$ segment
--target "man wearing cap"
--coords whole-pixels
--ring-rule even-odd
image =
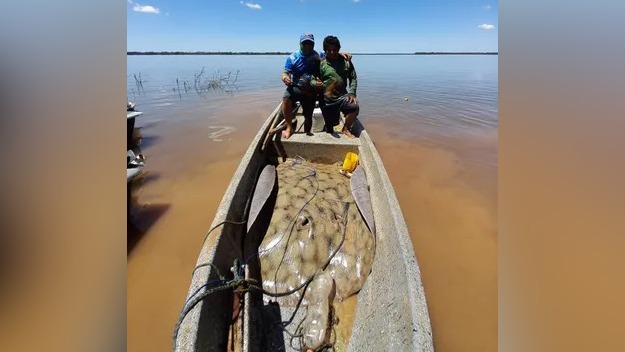
[[[304,129],[307,134],[310,134],[312,125],[312,115],[317,97],[317,93],[310,84],[311,77],[319,77],[320,54],[314,51],[314,35],[307,33],[303,33],[300,38],[300,50],[293,53],[287,58],[282,75],[282,80],[287,87],[283,97],[282,111],[286,121],[286,128],[282,133],[283,138],[288,138],[292,135],[293,131],[292,121],[293,117],[293,106],[295,102],[299,101],[303,109],[303,113],[305,120],[304,125]]]

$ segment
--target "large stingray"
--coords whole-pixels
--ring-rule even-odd
[[[350,190],[350,180],[339,173],[339,167],[335,165],[314,164],[291,158],[277,167],[279,189],[274,210],[269,228],[259,248],[259,253],[264,289],[270,292],[279,293],[298,287],[319,270],[324,268],[330,257],[340,245],[340,248],[332,258],[326,268],[336,283],[336,300],[342,300],[359,291],[371,269],[375,251],[375,238],[367,226],[360,213]],[[299,301],[300,292],[279,299],[282,304],[293,306]]]

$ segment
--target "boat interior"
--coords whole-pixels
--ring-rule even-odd
[[[357,118],[351,130],[357,138],[350,139],[342,134],[324,132],[323,119],[318,113],[313,118],[312,136],[302,132],[304,119],[299,106],[295,108],[294,134],[288,139],[282,139],[280,125],[284,119],[278,107],[263,126],[236,172],[208,232],[193,275],[189,293],[174,331],[174,351],[342,351],[351,350],[369,350],[377,345],[386,347],[398,341],[413,346],[416,342],[432,345],[428,316],[421,322],[415,321],[415,308],[425,309],[418,271],[414,273],[415,281],[402,282],[402,288],[389,290],[386,284],[392,274],[412,274],[416,261],[405,264],[405,247],[410,246],[405,228],[399,228],[404,238],[379,241],[379,229],[390,228],[403,221],[402,214],[384,217],[379,214],[393,214],[396,204],[383,201],[388,194],[386,180],[380,177],[376,164],[381,162],[359,138],[364,128]],[[390,310],[390,315],[367,321],[367,315],[383,306]],[[415,337],[417,326],[426,333],[425,338]],[[418,299],[408,298],[410,290],[417,293]],[[359,159],[349,161],[349,155],[363,156]],[[373,283],[367,282],[373,269]],[[380,185],[374,190],[370,185]]]

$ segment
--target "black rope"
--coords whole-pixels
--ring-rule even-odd
[[[275,293],[269,292],[265,290],[261,287],[254,285],[250,285],[249,287],[251,288],[259,291],[266,295],[277,298],[278,297],[283,297],[294,293],[298,291],[310,283],[314,279],[315,275],[314,273],[313,275],[309,277],[306,281],[299,286],[293,289],[283,292],[279,293]]]
[[[221,222],[212,227],[206,234],[204,238],[203,243],[205,243],[210,234],[218,227],[228,223],[235,225],[242,225],[246,223],[246,220],[239,222],[237,222],[229,220],[225,220]]]
[[[323,272],[327,267],[331,261],[343,244],[346,236],[347,215],[347,213],[349,209],[349,204],[351,203],[344,203],[346,204],[343,217],[344,217],[343,226],[343,231],[342,238],[339,244],[332,254],[330,256],[324,266],[322,270]]]
[[[208,290],[204,292],[190,301],[183,309],[176,324],[174,329],[173,340],[173,350],[175,351],[177,347],[177,341],[179,330],[181,326],[184,319],[191,310],[200,302],[206,297],[216,292],[223,291],[227,289],[232,289],[236,287],[238,283],[237,281],[231,281],[225,285],[216,287]]]
[[[277,298],[286,296],[294,293],[304,288],[294,311],[289,320],[277,325],[291,337],[290,343],[292,348],[293,339],[304,337],[301,333],[297,334],[302,324],[303,320],[299,322],[295,335],[289,332],[285,327],[291,324],[302,302],[309,284],[314,280],[316,273],[312,275],[300,285],[290,290],[280,293],[267,291],[262,288],[262,284],[258,286],[258,281],[253,279],[245,279],[241,278],[241,270],[234,270],[233,273],[240,273],[235,278],[227,282],[223,285],[212,288],[196,296],[202,288],[207,287],[212,283],[219,282],[220,280],[212,280],[199,287],[188,298],[176,324],[174,329],[173,340],[173,347],[175,352],[177,345],[177,340],[180,328],[185,318],[192,309],[205,298],[214,293],[230,289],[236,290],[236,292],[246,292],[251,289],[259,291],[268,296]],[[344,243],[346,235],[347,216],[347,212],[349,208],[349,203],[347,203],[344,212],[343,231],[342,238],[339,244],[329,257],[321,270],[325,270]],[[237,222],[228,220],[224,220],[211,228],[206,234],[204,238],[204,243],[212,232],[218,227],[228,223],[239,225],[245,224],[247,221]],[[204,263],[196,266],[193,272],[202,267],[209,266],[215,269],[221,281],[225,281],[218,268],[212,263]],[[315,197],[319,187],[319,182],[315,179],[317,182],[317,187],[314,194],[302,207],[292,221],[294,221],[306,205]],[[244,214],[249,210],[249,199]],[[316,175],[316,170],[312,169],[314,173],[304,178]],[[292,232],[295,224],[293,224],[290,232]],[[238,260],[235,260],[236,267]]]
[[[280,322],[284,325],[282,326],[286,326],[290,325],[295,317],[296,314],[300,307],[307,290],[308,286],[312,280],[307,284],[305,285],[304,290],[301,295],[299,299],[297,305],[296,303],[295,309],[291,316],[287,321],[283,322]]]
[[[303,318],[298,324],[295,330],[295,335],[291,337],[290,342],[290,346],[295,349],[300,350],[302,350],[304,345],[303,340],[303,336],[302,329],[303,331],[302,325],[304,321]],[[293,344],[293,339],[298,337],[300,345],[297,349]]]
[[[177,339],[180,327],[185,317],[198,303],[211,294],[217,292],[230,288],[235,288],[242,285],[245,288],[237,292],[244,292],[249,290],[248,285],[258,283],[255,279],[243,280],[239,275],[233,279],[227,282],[223,286],[219,286],[208,290],[197,296],[196,296],[204,287],[208,287],[211,283],[219,282],[220,280],[213,280],[206,283],[197,288],[187,299],[174,329],[173,341],[174,351],[177,346]],[[245,220],[238,222],[229,220],[225,220],[217,224],[208,230],[204,237],[203,246],[212,232],[217,228],[227,223],[235,225],[243,225],[247,223],[247,218],[251,203],[251,195],[246,202],[243,217]],[[214,263],[208,262],[197,265],[192,272],[192,277],[198,269],[204,267],[209,266],[214,269],[222,282],[225,282],[225,278]],[[257,179],[264,165],[261,165],[255,174],[254,179]],[[241,270],[234,272],[236,273],[241,273]],[[235,259],[235,266],[237,262]]]
[[[315,196],[318,190],[319,186],[317,180],[317,189],[312,197],[299,209],[294,218],[289,221],[285,229],[279,239],[276,243],[276,245],[281,242],[289,227],[291,227],[291,231],[289,233],[289,239],[287,239],[287,246],[290,239],[291,234],[295,225],[294,223],[297,219],[297,217],[306,206]],[[262,255],[261,252],[267,252],[276,246],[272,246],[272,248],[257,251],[251,255],[245,260],[246,266],[250,259],[257,255]],[[311,174],[301,178],[304,179],[312,176],[316,176],[316,171],[314,168],[308,167],[312,172]],[[279,266],[278,264],[278,269],[281,265],[282,259]],[[282,255],[286,254],[286,245],[285,248],[285,253]],[[290,225],[293,223],[293,226]],[[290,166],[293,167],[293,165]],[[276,273],[277,276],[277,270]],[[275,282],[275,276],[274,279]],[[298,107],[299,109],[299,104]]]
[[[225,280],[212,280],[198,287],[193,293],[189,295],[184,305],[187,305],[190,300],[204,288],[209,286],[210,285],[219,282],[224,283],[228,282]]]
[[[277,275],[285,258],[289,242],[297,220],[299,216],[303,210],[316,196],[318,192],[319,188],[319,182],[316,177],[317,171],[311,167],[312,173],[309,175],[302,178],[304,179],[313,176],[316,182],[316,187],[315,191],[308,201],[304,203],[287,226],[285,233],[288,228],[291,227],[287,240],[284,251],[279,264],[278,265],[274,277],[274,283],[277,279]],[[279,241],[281,241],[284,234],[283,234]],[[315,276],[313,275],[310,280]]]
[[[214,293],[228,289],[233,289],[243,286],[236,292],[246,292],[252,289],[259,291],[266,295],[273,297],[283,297],[294,293],[303,288],[305,288],[299,300],[295,310],[290,319],[281,326],[286,332],[285,327],[291,323],[295,316],[302,302],[309,284],[312,282],[316,274],[313,274],[304,282],[296,288],[280,293],[274,293],[266,291],[261,286],[257,286],[258,281],[251,279],[242,279],[239,277],[235,278],[224,285],[210,289],[192,299],[193,293],[189,298],[183,309],[175,326],[173,340],[174,352],[177,346],[177,339],[180,327],[187,314],[200,302],[205,298]],[[323,270],[327,267],[342,245],[345,239],[347,218],[345,214],[344,223],[344,227],[342,239],[340,243],[325,263]],[[197,289],[194,293],[195,295],[203,286],[207,286],[210,282]],[[347,213],[349,202],[344,213]],[[295,335],[288,333],[293,338]],[[301,321],[297,326],[301,326]]]
[[[220,272],[216,265],[210,262],[205,263],[201,264],[200,264],[195,267],[192,273],[192,277],[193,277],[196,271],[200,268],[208,266],[211,266],[211,268],[215,269],[216,272],[219,278],[223,280],[225,279],[224,277]],[[210,279],[210,276],[209,277]]]

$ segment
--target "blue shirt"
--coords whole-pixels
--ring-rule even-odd
[[[306,86],[310,80],[311,76],[319,76],[319,69],[320,61],[323,55],[313,50],[310,54],[304,55],[300,49],[287,57],[284,68],[285,72],[292,74],[292,80],[294,85],[299,86]]]

